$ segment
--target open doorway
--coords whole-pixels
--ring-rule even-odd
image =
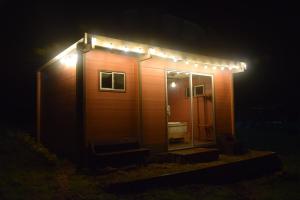
[[[167,107],[168,129],[168,144],[169,150],[186,148],[214,143],[215,142],[213,106],[213,91],[212,76],[200,75],[187,72],[173,71],[168,71],[166,83],[167,85]]]
[[[190,73],[178,72],[174,71],[167,73],[167,102],[168,102],[167,106],[168,126],[168,135],[169,149],[176,149],[181,148],[192,147],[193,143],[192,142],[192,126],[191,103],[191,99],[189,93],[190,93],[189,89],[190,81]]]

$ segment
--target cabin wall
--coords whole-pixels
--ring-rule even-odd
[[[59,155],[65,156],[75,160],[79,158],[80,140],[79,131],[78,133],[76,118],[76,67],[70,67],[63,65],[58,61],[56,61],[49,66],[38,73],[38,81],[40,77],[40,95],[37,99],[41,101],[38,102],[39,108],[38,118],[39,125],[38,123],[40,141],[48,148]]]
[[[232,88],[233,82],[233,74],[229,71],[225,70],[223,71],[219,71],[214,74],[215,94],[215,127],[217,136],[221,134],[234,134],[234,123],[233,96],[233,86]]]
[[[136,58],[99,50],[93,50],[85,54],[85,116],[85,124],[86,142],[87,144],[92,143],[101,145],[122,143],[129,142],[139,142],[138,125],[138,88],[137,65]],[[125,72],[126,80],[125,78],[126,92],[104,91],[100,91],[100,84],[99,86],[100,78],[99,71],[108,71]]]
[[[141,63],[141,75],[142,97],[142,118],[143,140],[143,146],[150,148],[154,152],[160,152],[167,151],[167,145],[166,106],[166,99],[165,74],[164,69],[158,68],[150,62],[145,61]]]

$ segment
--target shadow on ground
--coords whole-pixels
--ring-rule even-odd
[[[33,145],[29,138],[27,142],[19,138],[24,138],[24,132],[1,129],[0,140],[0,199],[97,199],[203,199],[295,199],[299,198],[300,194],[299,188],[300,184],[300,148],[297,144],[300,140],[299,134],[285,134],[283,130],[258,130],[252,129],[238,130],[238,136],[242,142],[246,143],[249,147],[264,150],[271,150],[279,152],[284,165],[283,170],[279,172],[261,177],[256,177],[245,180],[223,184],[181,184],[150,189],[139,192],[128,194],[118,194],[108,193],[104,191],[97,177],[89,175],[83,170],[76,170],[73,164],[67,161],[58,159],[54,157],[42,147]],[[172,180],[180,182],[182,180]]]

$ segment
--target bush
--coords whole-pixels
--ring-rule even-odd
[[[47,161],[49,164],[54,165],[58,165],[59,161],[59,160],[56,155],[48,151],[48,149],[42,145],[43,144],[37,142],[35,138],[26,133],[21,133],[20,131],[17,135],[17,138],[22,142],[29,146],[31,150],[35,152]]]

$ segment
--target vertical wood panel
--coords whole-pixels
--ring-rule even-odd
[[[233,107],[232,102],[233,104],[232,97],[232,73],[228,71],[219,71],[221,72],[216,72],[214,76],[215,86],[215,106],[216,128],[216,133],[219,134],[223,134],[228,133],[233,134],[233,126],[234,122],[232,108]]]
[[[37,141],[40,142],[41,142],[40,138],[41,128],[41,73],[42,72],[38,71],[36,77],[37,78],[36,83],[36,127]]]
[[[41,135],[40,135],[42,143],[46,145],[51,151],[55,152],[59,155],[65,156],[75,160],[79,158],[78,152],[80,143],[77,130],[76,111],[76,68],[63,65],[58,61],[57,61],[41,71],[41,109],[40,115],[41,125]]]
[[[120,143],[130,141],[138,141],[138,90],[137,67],[137,63],[135,58],[111,53],[98,50],[93,50],[86,54],[85,63],[86,68],[85,72],[86,108],[86,135],[89,142],[102,144],[115,143]],[[126,92],[102,91],[99,90],[99,72],[104,70],[111,71],[124,72],[126,75]]]
[[[156,69],[150,68],[152,66],[146,61],[142,66],[142,99],[143,129],[143,138],[145,146],[146,146],[157,152],[167,150],[166,114],[165,99],[166,95],[165,82],[165,75],[164,70],[160,69]]]

